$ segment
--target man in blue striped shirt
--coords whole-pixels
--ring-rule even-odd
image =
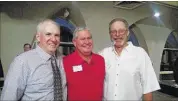
[[[51,63],[51,56],[55,54],[55,52],[59,45],[60,41],[60,34],[59,25],[57,25],[54,21],[47,19],[38,24],[36,38],[38,42],[38,44],[36,48],[29,51],[23,53],[16,57],[15,58],[11,64],[5,79],[4,86],[2,91],[1,100],[8,100],[6,101],[15,100],[26,100],[24,101],[33,100],[54,100],[54,86],[53,73]],[[65,88],[66,83],[65,74],[63,69],[61,65],[62,61],[58,62],[61,60],[59,56],[57,56],[57,64],[61,73],[62,83],[63,100],[66,100],[66,86]]]

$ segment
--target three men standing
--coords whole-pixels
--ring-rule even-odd
[[[127,42],[129,32],[128,28],[129,26],[126,20],[120,18],[116,18],[111,21],[109,25],[109,31],[111,39],[113,46],[103,49],[98,55],[92,52],[93,47],[93,43],[92,36],[88,28],[82,27],[77,27],[73,34],[73,43],[76,49],[73,53],[63,58],[63,62],[60,64],[58,56],[54,56],[56,50],[59,45],[60,41],[60,31],[57,24],[51,20],[46,20],[40,23],[37,27],[37,32],[36,37],[38,41],[38,45],[37,48],[21,54],[15,58],[11,64],[5,81],[4,86],[1,97],[1,100],[61,100],[66,100],[67,95],[69,100],[97,100],[101,101],[104,96],[104,100],[142,100],[142,96],[144,96],[144,100],[148,101],[152,101],[152,92],[156,90],[160,89],[151,61],[147,53],[143,49],[139,47],[133,46],[131,42]],[[65,88],[67,85],[67,89]]]

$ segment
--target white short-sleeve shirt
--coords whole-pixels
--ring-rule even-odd
[[[152,92],[156,90],[160,89],[160,87],[156,76],[150,59],[149,57],[143,48],[134,46],[133,45],[131,42],[128,42],[128,46],[125,47],[122,51],[120,56],[118,56],[113,46],[103,49],[99,54],[104,57],[106,66],[106,75],[105,80],[104,95],[104,99],[107,100],[142,100],[142,95],[148,93]]]

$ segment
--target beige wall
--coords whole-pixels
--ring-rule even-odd
[[[126,19],[129,23],[130,25],[139,20],[152,15],[152,10],[149,5],[143,5],[143,7],[133,10],[126,10],[115,8],[113,6],[112,2],[108,2],[104,1],[106,2],[72,2],[72,4],[79,7],[79,9],[74,9],[74,11],[79,10],[79,11],[72,15],[75,20],[75,22],[79,22],[78,26],[79,25],[85,25],[89,27],[90,28],[93,35],[94,45],[94,52],[97,52],[105,47],[110,45],[110,41],[108,31],[108,24],[113,18],[118,17],[122,17]],[[22,45],[26,42],[30,42],[32,39],[35,29],[37,23],[35,20],[41,19],[51,15],[52,13],[56,12],[62,7],[64,3],[56,2],[51,2],[47,4],[45,4],[45,3],[39,7],[36,4],[35,7],[33,7],[37,9],[33,9],[28,12],[30,12],[29,16],[33,16],[33,20],[27,20],[23,19],[17,20],[10,18],[5,14],[1,12],[1,30],[1,43],[1,52],[2,60],[5,72],[6,75],[6,73],[9,65],[13,59],[13,57],[17,55],[18,53],[22,51]],[[140,25],[137,27],[139,27],[142,33],[138,33],[136,34],[141,34],[145,37],[148,48],[149,53],[154,65],[154,68],[158,77],[160,65],[159,64],[161,58],[160,57],[162,48],[165,43],[165,39],[167,38],[168,33],[170,33],[169,29],[163,28],[164,27],[160,28],[154,26],[148,25],[150,26],[144,25]],[[25,12],[26,16],[28,15],[27,11],[30,9],[24,9],[23,12]],[[81,11],[81,15],[79,14]]]
[[[158,27],[149,25],[138,24],[137,27],[139,27],[141,31],[144,36],[145,40],[147,44],[150,56],[151,59],[156,73],[157,74],[157,78],[158,76],[159,78],[160,66],[162,55],[163,49],[168,36],[171,32],[171,30],[167,28],[162,27]]]
[[[118,17],[122,17],[128,20],[130,24],[143,17],[138,15],[136,16],[135,12],[122,10],[123,9],[113,8],[112,3],[113,2],[79,2],[79,7],[82,14],[84,18],[86,25],[90,28],[93,35],[94,45],[94,51],[96,52],[109,45],[110,45],[110,41],[108,31],[109,33],[108,26],[109,22],[114,18]]]
[[[26,43],[31,43],[32,37],[33,39],[33,34],[35,33],[35,29],[36,23],[32,21],[28,20],[16,20],[9,18],[6,14],[2,13],[1,14],[1,19],[2,17],[1,24],[1,52],[2,62],[4,69],[5,74],[7,71],[8,66],[15,56],[22,52],[23,52],[23,44]]]
[[[28,6],[26,3],[27,2],[19,2],[18,6],[17,4],[16,6],[17,2],[13,2],[15,3],[8,3],[10,4],[2,7],[2,12],[0,12],[1,24],[1,48],[1,54],[3,69],[6,75],[9,66],[15,56],[20,53],[23,52],[23,44],[29,42],[27,43],[31,43],[36,30],[37,23],[41,20],[48,17],[50,15],[60,9],[60,7],[62,7],[68,4],[68,2],[61,2],[63,3],[55,2],[28,2]]]

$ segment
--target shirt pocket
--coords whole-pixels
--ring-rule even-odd
[[[120,62],[120,66],[119,67],[121,71],[119,72],[124,73],[125,73],[125,74],[133,76],[137,75],[140,71],[139,68],[140,68],[139,63],[141,62],[137,61],[137,58],[135,57],[129,57],[125,59]]]

